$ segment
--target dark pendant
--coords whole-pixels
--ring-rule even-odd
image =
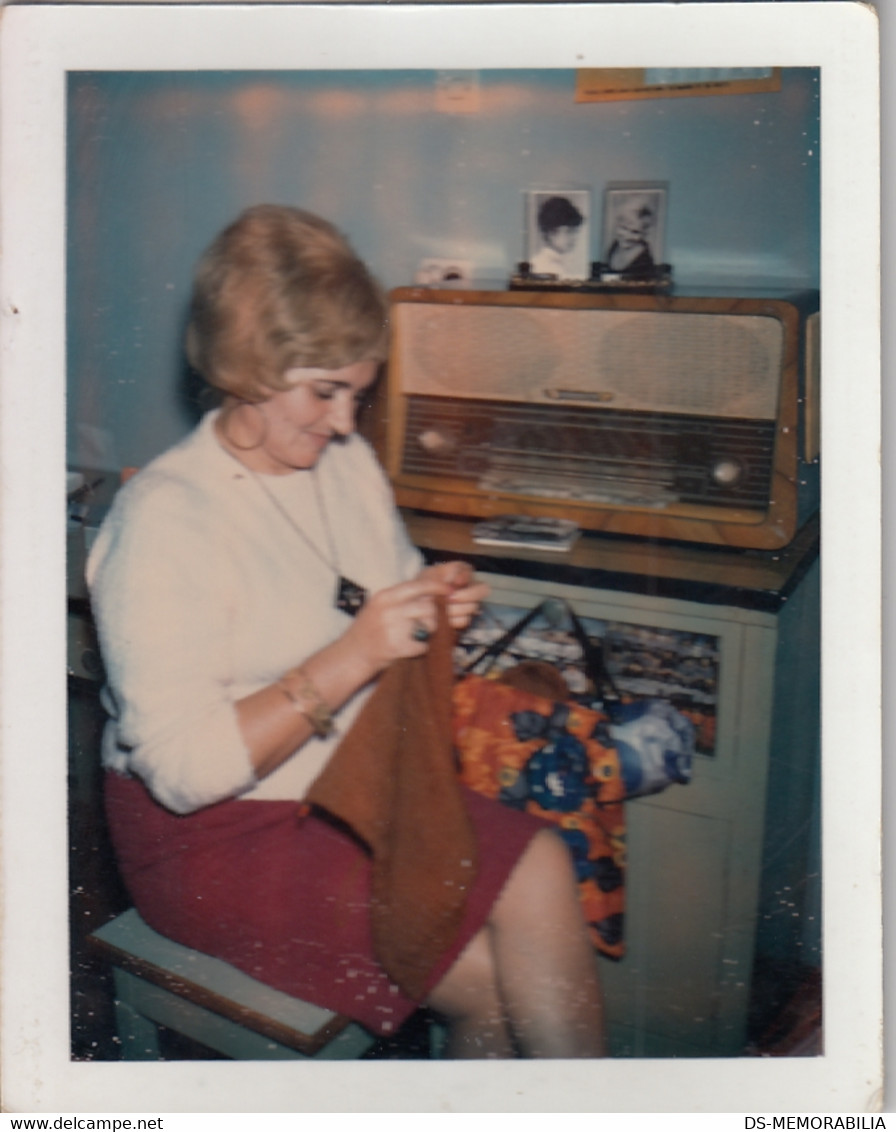
[[[355,616],[365,603],[367,595],[366,589],[341,575],[338,580],[338,585],[335,604],[337,608],[351,616]]]

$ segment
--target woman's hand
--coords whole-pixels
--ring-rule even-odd
[[[332,714],[360,689],[396,660],[421,655],[427,651],[429,637],[437,627],[438,601],[450,599],[451,584],[439,575],[423,571],[416,579],[371,594],[343,635],[301,663],[301,671]],[[280,680],[238,701],[236,705],[238,719],[256,775],[261,778],[283,763],[309,738],[314,730],[302,711],[298,712]]]
[[[369,597],[345,635],[345,641],[367,658],[375,674],[397,659],[422,655],[428,648],[428,636],[434,632],[437,624],[437,602],[444,599],[448,623],[455,629],[465,628],[476,614],[489,589],[485,583],[476,583],[471,565],[462,561],[452,561],[424,568],[415,579],[381,590]]]
[[[468,626],[478,612],[482,601],[488,596],[489,586],[485,583],[476,583],[473,568],[465,561],[450,561],[427,567],[421,572],[421,576],[430,576],[439,579],[449,586],[446,602],[447,618],[454,629],[462,629]]]
[[[396,660],[424,654],[428,648],[428,638],[437,628],[439,602],[444,602],[450,624],[457,629],[468,625],[488,591],[488,586],[475,582],[471,566],[459,560],[424,568],[416,578],[371,594],[343,635],[302,663],[301,670],[333,713],[356,692]],[[292,755],[311,735],[313,727],[301,713],[297,713],[279,681],[245,697],[236,703],[238,719],[256,775],[261,779]]]
[[[429,638],[437,627],[437,600],[442,599],[450,603],[453,591],[450,581],[435,572],[423,570],[415,579],[386,588],[371,595],[344,634],[343,640],[368,661],[373,676],[397,659],[421,655],[427,651]]]

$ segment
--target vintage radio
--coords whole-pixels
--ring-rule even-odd
[[[769,299],[566,293],[464,291],[400,288],[392,293],[393,337],[387,377],[385,460],[400,505],[443,514],[483,517],[506,513],[569,518],[586,530],[761,549],[785,546],[818,504],[817,302],[814,296]]]

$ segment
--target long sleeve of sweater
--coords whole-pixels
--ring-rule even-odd
[[[186,812],[245,791],[256,782],[232,704],[237,693],[232,674],[230,619],[236,584],[220,535],[198,516],[186,486],[178,490],[168,485],[166,492],[145,491],[125,516],[113,514],[100,533],[91,581],[100,643],[108,675],[106,699],[117,722],[109,764],[136,773],[163,804],[175,812]]]
[[[97,538],[88,562],[88,580],[107,676],[104,698],[111,717],[104,739],[104,765],[140,777],[161,804],[181,814],[229,797],[301,799],[364,703],[365,691],[349,699],[337,716],[338,734],[325,739],[313,737],[273,773],[257,782],[237,720],[235,702],[270,683],[342,634],[349,618],[334,607],[335,567],[372,592],[416,574],[421,556],[409,542],[384,475],[368,445],[357,436],[327,453],[313,473],[297,473],[294,481],[266,485],[268,491],[283,488],[285,505],[293,507],[294,525],[286,521],[257,482],[216,444],[208,417],[193,434],[145,468],[121,490]]]

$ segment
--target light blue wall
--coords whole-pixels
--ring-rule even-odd
[[[190,428],[196,411],[179,347],[192,266],[213,235],[245,206],[262,201],[300,204],[337,222],[388,287],[410,282],[422,256],[471,259],[479,282],[500,286],[524,252],[522,191],[534,187],[589,188],[597,215],[607,181],[666,180],[670,186],[666,255],[680,287],[753,289],[819,286],[819,166],[818,71],[784,70],[781,90],[774,93],[576,104],[572,71],[500,71],[480,74],[480,109],[472,114],[444,114],[435,110],[434,72],[186,73],[75,74],[69,80],[69,461],[108,468],[144,463]]]

